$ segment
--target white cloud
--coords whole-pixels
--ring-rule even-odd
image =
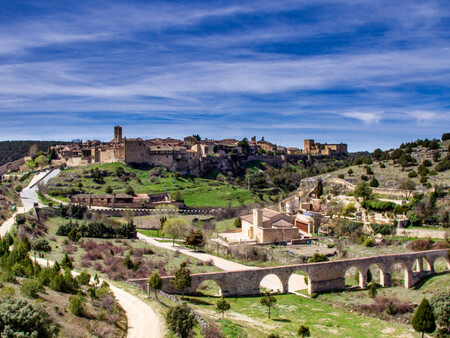
[[[341,115],[348,117],[356,119],[361,121],[365,123],[366,124],[372,124],[380,122],[383,114],[380,112],[345,112]]]

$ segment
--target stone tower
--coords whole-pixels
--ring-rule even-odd
[[[312,139],[305,139],[304,142],[304,151],[307,152],[311,152],[312,148],[313,150],[314,144],[314,140]]]
[[[120,126],[115,126],[114,129],[114,142],[119,143],[123,142],[122,141],[122,127]]]

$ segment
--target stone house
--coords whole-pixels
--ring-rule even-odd
[[[250,239],[262,244],[266,244],[287,241],[291,241],[299,238],[299,229],[293,226],[291,219],[291,217],[283,213],[278,212],[265,208],[263,209],[254,209],[252,214],[246,215],[241,217],[242,225],[242,233]]]
[[[313,218],[311,213],[307,212],[305,214],[301,214],[301,213],[297,214],[295,221],[295,225],[300,231],[303,235],[310,235],[316,232],[314,218]]]

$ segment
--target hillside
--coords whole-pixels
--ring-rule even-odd
[[[0,141],[0,166],[7,163],[14,161],[29,155],[30,149],[33,145],[37,145],[37,152],[42,151],[47,152],[50,146],[58,144],[64,144],[68,142],[50,141]]]
[[[353,165],[349,167],[324,174],[320,176],[324,180],[332,178],[342,178],[355,185],[366,177],[369,183],[374,177],[379,183],[378,188],[398,188],[400,181],[409,179],[416,183],[417,187],[429,188],[441,184],[445,187],[450,186],[450,170],[439,171],[438,165],[444,161],[448,155],[448,148],[450,144],[450,140],[439,142],[439,148],[435,151],[431,151],[422,146],[414,147],[409,154],[416,162],[399,163],[399,159],[392,159],[392,155],[400,149],[388,151],[391,158],[385,158],[377,160],[372,153],[372,164],[361,163]],[[433,161],[433,155],[437,152],[441,153],[438,161]],[[426,169],[423,173],[423,161],[430,161],[424,165]],[[361,161],[355,160],[355,164]]]

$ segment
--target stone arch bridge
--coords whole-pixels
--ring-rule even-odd
[[[244,296],[260,294],[260,283],[267,275],[276,275],[279,279],[282,286],[281,292],[287,293],[289,280],[292,274],[300,271],[308,275],[308,293],[336,291],[345,290],[345,272],[354,266],[359,272],[359,286],[364,289],[367,285],[367,276],[369,268],[373,265],[379,266],[380,274],[380,284],[384,287],[391,287],[391,273],[393,266],[400,263],[405,273],[405,287],[410,288],[423,278],[435,273],[434,264],[437,259],[444,257],[447,267],[447,271],[450,270],[450,251],[446,249],[427,251],[377,256],[344,260],[302,264],[265,268],[250,268],[246,270],[191,274],[192,280],[191,287],[185,290],[185,294],[194,294],[202,282],[209,280],[216,282],[220,288],[224,296]],[[175,294],[180,293],[170,285],[170,281],[174,276],[163,277],[162,291]],[[134,279],[128,281],[147,286],[147,279]]]

